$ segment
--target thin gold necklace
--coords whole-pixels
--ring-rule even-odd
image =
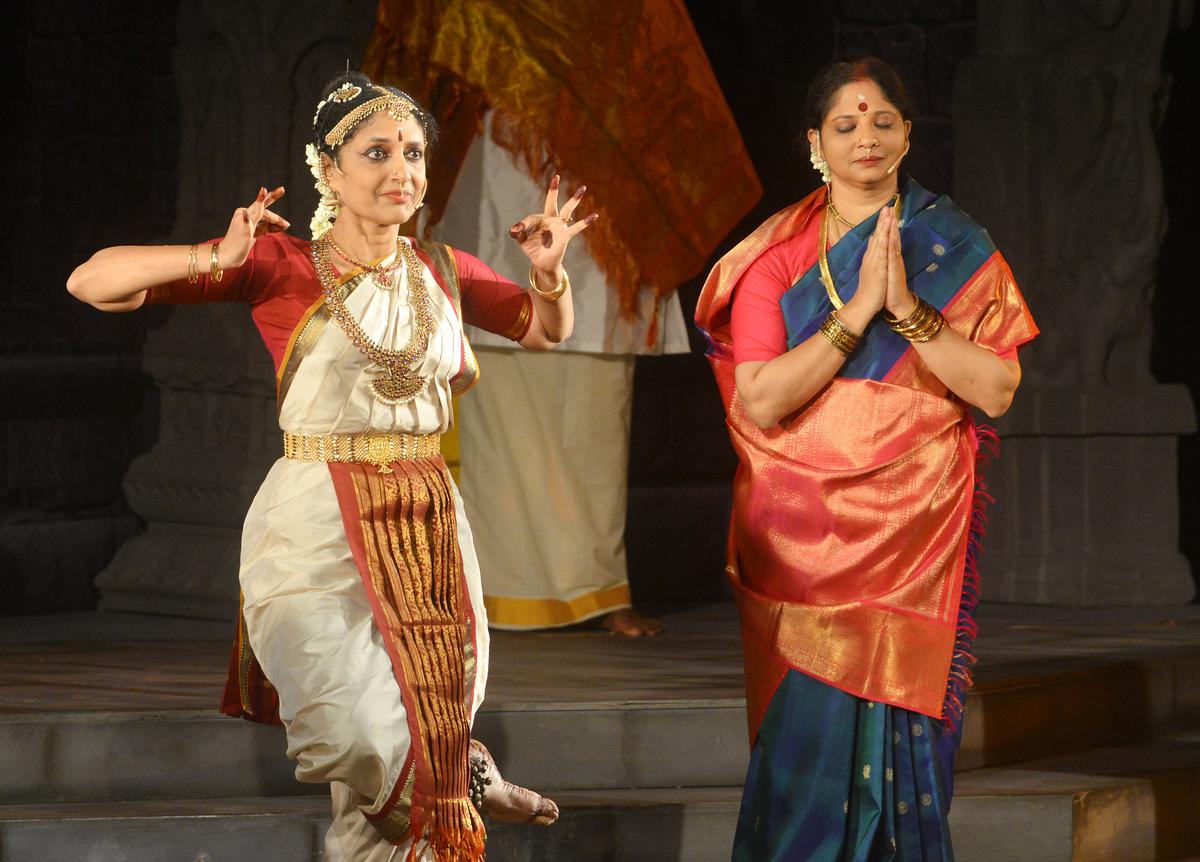
[[[827,194],[827,204],[824,210],[819,231],[818,244],[818,259],[821,278],[827,294],[835,310],[840,310],[844,304],[837,292],[834,280],[829,266],[827,251],[829,229],[832,204],[831,195]],[[901,194],[897,192],[891,203],[898,211],[901,206]],[[839,215],[839,220],[844,221]]]
[[[384,289],[390,289],[392,285],[392,275],[400,265],[402,259],[398,249],[392,263],[387,265],[373,265],[358,260],[350,255],[335,242],[331,235],[327,234],[329,242],[334,252],[354,266],[375,274],[377,280]]]
[[[849,229],[855,228],[858,225],[849,221],[843,216],[839,212],[834,204],[832,197],[832,190],[830,189],[827,194],[827,206],[830,212],[836,220],[845,226]]]

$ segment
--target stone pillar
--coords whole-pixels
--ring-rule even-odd
[[[243,306],[212,305],[175,308],[166,324],[147,338],[143,365],[161,392],[159,439],[151,451],[135,460],[123,480],[129,504],[149,525],[145,533],[126,543],[96,581],[104,608],[232,619],[238,600],[237,572],[241,521],[257,487],[280,450],[271,362]],[[317,198],[303,156],[321,86],[349,64],[355,68],[374,24],[375,2],[360,0],[339,4],[270,0],[246,6],[185,0],[180,6],[175,67],[182,121],[179,195],[173,242],[189,243],[224,234],[233,210],[251,201],[260,186],[287,185],[288,193],[277,208],[303,236]]]
[[[1196,430],[1195,412],[1185,387],[1159,385],[1150,374],[1151,304],[1155,283],[1155,265],[1167,221],[1155,133],[1169,89],[1160,62],[1178,5],[1170,0],[1079,0],[1045,3],[1034,0],[999,0],[978,5],[977,53],[958,67],[953,106],[956,200],[990,230],[1016,275],[1044,334],[1021,355],[1026,379],[1013,410],[998,424],[1005,439],[1001,460],[990,472],[999,499],[987,538],[983,592],[985,599],[1070,605],[1187,603],[1195,593],[1189,565],[1178,549],[1177,436]]]

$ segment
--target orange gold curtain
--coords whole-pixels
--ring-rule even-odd
[[[522,159],[534,177],[559,172],[590,187],[585,210],[594,206],[603,217],[585,233],[589,249],[619,293],[623,311],[632,315],[637,291],[646,286],[664,296],[701,270],[714,248],[759,199],[762,188],[682,0],[621,0],[604,3],[563,3],[559,0],[460,0],[380,0],[376,27],[365,56],[363,70],[374,79],[404,88],[433,111],[444,127],[443,139],[431,164],[430,220],[435,223],[445,205],[458,168],[488,106],[497,111],[498,142]]]

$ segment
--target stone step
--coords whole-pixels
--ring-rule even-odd
[[[317,862],[329,817],[326,797],[281,798],[72,804],[0,807],[0,844],[5,862],[135,859],[141,862],[219,862],[253,859],[257,862]],[[628,791],[571,791],[555,795],[563,817],[550,829],[519,825],[489,824],[488,862],[515,862],[532,859],[598,862],[605,860],[683,860],[690,862],[724,862],[729,858],[740,790],[725,788]]]
[[[301,795],[325,792],[322,788],[295,781],[282,729],[231,719],[212,712],[165,711],[150,713],[50,713],[0,716],[0,804],[41,803]],[[576,703],[513,707],[479,712],[473,734],[486,742],[509,780],[543,789],[712,786],[741,784],[747,761],[744,708],[739,701],[683,701],[642,703]]]
[[[1200,809],[1200,734],[959,774],[951,820],[958,862],[1149,862],[1186,859],[1200,853],[1200,836],[1195,827]],[[0,806],[0,842],[6,862],[33,860],[136,859],[140,862],[254,860],[317,860],[328,816],[325,796],[302,797]],[[740,795],[739,787],[577,790],[554,793],[564,816],[551,830],[496,824],[490,829],[489,862],[528,860],[686,860],[690,862],[728,859]]]
[[[1179,625],[1172,619],[1136,630],[1118,628],[1120,609],[1114,609],[1108,618],[1094,611],[1095,632],[1090,636],[1056,640],[1053,624],[1008,625],[1003,637],[978,646],[982,659],[976,671],[976,686],[969,692],[957,768],[961,770],[984,768],[1161,737],[1200,726],[1200,646],[1188,638],[1176,638],[1182,628],[1194,629],[1194,621]],[[1047,620],[1053,620],[1056,609],[1046,609]],[[995,616],[996,605],[985,609]]]
[[[1200,852],[1200,731],[1126,746],[1098,749],[1000,767],[958,772],[951,821],[957,857],[982,862],[1009,862],[1014,859],[1035,859],[1041,862],[1149,862],[1182,859]],[[1018,844],[1022,852],[1011,851]]]
[[[305,795],[321,791],[295,782],[281,730],[226,718],[206,709],[131,712],[57,712],[0,714],[0,804]],[[740,698],[676,699],[485,704],[476,719],[475,735],[486,742],[510,780],[547,790],[626,787],[731,786],[742,782],[748,756],[743,703]],[[994,671],[969,697],[958,769],[967,770],[992,767],[1091,748],[1124,744],[1200,723],[1200,653],[1133,662],[1099,662],[1038,673],[1017,663],[1009,674]]]

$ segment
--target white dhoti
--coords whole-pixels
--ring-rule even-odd
[[[509,350],[482,348],[476,352],[486,384],[469,393],[459,404],[462,489],[476,528],[476,542],[484,564],[485,601],[491,625],[501,628],[536,628],[569,624],[631,605],[624,544],[633,358],[551,353],[523,354]]]
[[[574,334],[552,353],[543,355],[512,349],[511,343],[484,331],[467,328],[486,385],[462,397],[459,406],[462,491],[474,524],[490,626],[522,630],[567,625],[631,605],[624,544],[634,356],[689,351],[678,296],[658,297],[646,289],[633,319],[621,315],[617,297],[580,237],[568,247],[564,265],[571,277],[575,319]],[[443,220],[433,228],[438,239],[479,254],[499,270],[519,279],[529,264],[507,231],[518,216],[542,210],[546,192],[490,137],[491,116],[466,156]],[[578,215],[590,211],[585,196]],[[574,190],[564,181],[564,195]]]

